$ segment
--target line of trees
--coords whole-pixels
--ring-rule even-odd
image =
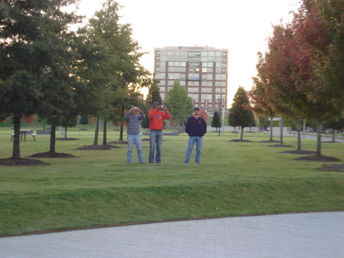
[[[66,127],[75,123],[77,116],[81,115],[86,116],[91,115],[97,118],[97,125],[93,144],[98,144],[100,120],[104,122],[103,144],[107,143],[107,135],[106,130],[108,121],[120,120],[126,108],[131,104],[140,102],[141,97],[136,88],[150,85],[149,73],[139,64],[139,59],[143,54],[140,50],[137,42],[133,39],[131,27],[127,24],[120,24],[119,5],[113,0],[106,0],[103,6],[87,24],[76,31],[71,31],[70,26],[81,22],[82,18],[72,12],[68,12],[66,7],[76,3],[76,0],[40,0],[32,1],[10,0],[0,2],[0,119],[10,118],[13,123],[14,134],[12,159],[20,159],[20,135],[21,119],[25,116],[37,114],[48,122],[51,128],[49,153],[56,153],[55,134],[57,125]]]
[[[271,118],[276,115],[295,121],[300,132],[303,119],[316,125],[317,131],[317,145],[316,150],[317,156],[321,157],[321,130],[327,122],[342,119],[344,105],[342,98],[344,91],[344,75],[343,71],[344,63],[344,2],[340,0],[303,0],[300,8],[294,15],[293,20],[289,23],[274,26],[273,35],[269,40],[268,51],[264,54],[259,54],[259,59],[257,67],[258,75],[254,78],[255,86],[250,93],[251,98],[258,115]],[[298,132],[298,151],[301,150],[301,138]]]

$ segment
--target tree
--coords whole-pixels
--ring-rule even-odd
[[[166,100],[166,104],[170,111],[171,112],[173,121],[175,122],[177,126],[183,126],[186,119],[191,113],[193,108],[192,102],[192,98],[188,97],[186,89],[180,85],[179,81],[175,81],[174,84],[173,88],[167,93]]]
[[[274,26],[274,35],[269,42],[269,50],[265,57],[266,70],[268,71],[269,84],[272,94],[270,100],[275,110],[279,113],[296,120],[308,119],[306,121],[314,121],[318,124],[317,128],[317,156],[321,157],[321,127],[324,122],[332,118],[341,111],[343,107],[341,97],[342,87],[336,87],[331,78],[332,70],[329,60],[329,55],[332,42],[329,23],[321,15],[322,11],[318,4],[323,1],[309,0],[305,0],[299,10],[295,15],[291,24]]]
[[[335,143],[336,131],[344,129],[344,118],[341,117],[330,121],[325,122],[324,124],[324,128],[327,129],[332,129],[332,142]]]
[[[270,122],[269,124],[270,128],[270,136],[269,141],[273,142],[273,118],[275,117],[276,113],[269,98],[271,95],[271,91],[269,85],[270,81],[266,73],[265,64],[265,60],[262,54],[259,51],[258,56],[258,63],[256,67],[257,69],[257,76],[253,77],[254,85],[253,89],[248,93],[250,99],[252,110],[257,114],[259,121],[263,121],[268,119]]]
[[[153,104],[155,102],[162,103],[162,101],[160,93],[160,89],[158,85],[159,80],[152,80],[152,82],[149,88],[149,91],[147,96],[146,103],[149,105]]]
[[[61,28],[65,28],[70,24],[76,22],[76,18],[73,14],[69,14],[61,11],[61,8],[75,2],[74,0],[65,0],[47,1],[43,0],[31,1],[10,0],[1,2],[0,7],[0,102],[0,114],[5,114],[12,117],[14,129],[14,135],[12,159],[20,159],[20,121],[23,116],[32,114],[38,112],[43,99],[42,90],[45,85],[42,82],[48,70],[56,64],[54,47],[56,35],[61,32]]]
[[[220,112],[216,111],[215,113],[214,111],[213,118],[211,124],[212,127],[216,128],[216,132],[217,130],[220,136],[220,129],[222,125],[221,119]]]
[[[131,83],[135,83],[138,79],[145,71],[139,63],[139,58],[143,55],[139,50],[137,42],[133,40],[131,27],[127,24],[120,24],[119,6],[114,0],[107,0],[100,11],[96,12],[95,17],[89,21],[89,25],[80,32],[84,34],[86,39],[94,48],[97,52],[96,58],[97,62],[89,62],[84,65],[82,75],[95,92],[94,107],[91,112],[97,117],[97,123],[94,140],[94,145],[98,144],[99,119],[102,118],[104,123],[103,144],[106,144],[106,135],[107,121],[113,119],[113,110],[124,103],[120,98],[122,95],[116,96],[118,92],[126,91]]]
[[[241,130],[240,137],[240,141],[243,141],[244,128],[247,127],[254,126],[255,124],[254,116],[251,110],[249,100],[246,91],[241,87],[240,86],[234,97],[233,103],[232,107],[229,112],[229,124],[234,127],[235,127],[239,126]]]

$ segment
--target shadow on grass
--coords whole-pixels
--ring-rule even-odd
[[[312,155],[310,156],[301,157],[294,159],[296,160],[309,161],[313,161],[330,162],[337,162],[341,160],[339,159],[334,157],[326,156],[320,155],[322,156]]]
[[[7,159],[0,159],[0,165],[3,166],[42,166],[51,165],[48,163],[46,163],[39,160],[33,159],[27,159],[23,158],[17,159],[9,158]]]
[[[106,144],[108,145],[88,145],[82,146],[76,149],[79,150],[109,150],[117,148],[121,148],[120,147],[112,145]]]
[[[273,140],[262,140],[264,141],[259,141],[259,143],[278,143],[281,141]]]
[[[56,140],[63,141],[72,141],[81,140],[78,138],[56,138]]]
[[[245,143],[254,142],[250,140],[246,140],[244,139],[245,140],[236,139],[232,139],[228,141],[231,142],[247,142]]]
[[[317,153],[313,151],[301,150],[294,150],[290,151],[284,151],[279,153],[286,154],[294,154],[303,155],[313,154]]]
[[[285,148],[294,147],[292,145],[280,144],[276,144],[274,145],[268,145],[268,147]]]
[[[124,145],[128,144],[128,141],[123,141],[125,140],[121,141],[113,141],[108,143],[111,144],[120,144]]]
[[[331,165],[326,164],[325,166],[325,164],[320,168],[318,169],[322,171],[336,172],[340,172],[344,173],[344,164],[329,164]]]
[[[37,153],[30,156],[30,157],[35,158],[77,158],[77,157],[71,154],[63,153],[57,153],[47,152],[43,152],[41,153]]]

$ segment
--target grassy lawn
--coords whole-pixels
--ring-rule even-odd
[[[205,137],[202,164],[198,166],[194,164],[186,165],[182,163],[187,139],[186,135],[178,136],[165,136],[163,146],[163,161],[161,165],[149,164],[125,164],[126,146],[106,151],[77,151],[77,147],[92,143],[92,131],[71,131],[69,136],[81,139],[77,141],[57,141],[57,151],[73,154],[79,158],[65,159],[44,159],[51,166],[29,167],[8,167],[0,166],[0,236],[43,231],[79,228],[158,221],[213,217],[299,212],[344,210],[344,173],[319,171],[322,162],[307,162],[294,160],[296,155],[279,153],[287,148],[272,148],[257,142],[268,137],[250,133],[247,138],[256,142],[246,143],[237,143],[227,141],[238,136],[230,133],[220,137],[211,132]],[[30,138],[22,144],[22,155],[26,156],[48,150],[48,136],[38,136],[37,142],[33,142]],[[9,131],[3,128],[0,131],[0,158],[10,157]],[[324,144],[324,154],[344,160],[344,144]],[[304,143],[305,149],[314,150],[315,142],[309,140]],[[115,132],[110,132],[110,141],[119,138]],[[294,138],[286,138],[286,143],[295,145]],[[147,158],[148,143],[144,142],[145,153]]]

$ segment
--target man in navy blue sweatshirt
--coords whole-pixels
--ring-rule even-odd
[[[200,164],[201,153],[202,149],[203,141],[202,137],[204,136],[207,131],[207,125],[205,119],[206,115],[202,115],[202,111],[198,108],[194,108],[194,111],[192,115],[188,118],[185,127],[186,134],[187,132],[189,136],[189,139],[188,144],[185,155],[184,163],[187,164],[189,163],[194,146],[196,146],[195,163]]]

